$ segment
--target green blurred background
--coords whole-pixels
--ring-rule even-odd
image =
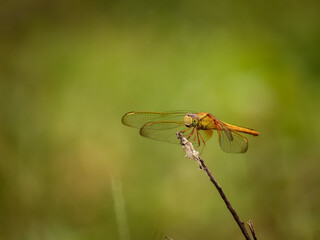
[[[194,162],[185,158],[180,146],[158,142],[140,137],[137,130],[123,126],[120,121],[123,114],[131,110],[156,111],[187,109],[211,112],[223,121],[256,129],[262,133],[259,137],[249,137],[249,151],[245,154],[227,154],[221,151],[216,136],[208,142],[203,157],[243,221],[252,219],[259,239],[318,239],[320,234],[320,150],[319,146],[320,124],[320,78],[320,1],[146,1],[67,1],[13,0],[0,3],[0,239],[157,239],[162,239],[166,234],[175,240],[198,239],[244,239],[222,200],[205,175]]]

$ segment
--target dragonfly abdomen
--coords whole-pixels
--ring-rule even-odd
[[[243,127],[237,126],[230,124],[225,123],[231,130],[244,133],[249,134],[254,136],[258,136],[260,133],[252,129],[247,128]]]

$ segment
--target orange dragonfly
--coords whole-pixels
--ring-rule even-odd
[[[140,135],[155,140],[173,143],[179,143],[175,133],[179,131],[189,140],[197,144],[196,150],[203,143],[201,154],[207,142],[212,136],[215,129],[218,136],[220,146],[223,151],[229,153],[243,153],[247,151],[248,147],[248,142],[247,138],[240,134],[240,132],[256,136],[260,135],[257,131],[247,128],[229,124],[218,119],[212,114],[204,112],[200,112],[196,113],[188,111],[156,112],[149,112],[135,111],[126,113],[122,118],[122,123],[127,126],[138,128],[140,129]]]

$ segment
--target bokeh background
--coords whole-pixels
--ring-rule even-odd
[[[121,116],[131,110],[156,111],[187,109],[211,112],[223,121],[256,129],[262,133],[259,137],[249,137],[249,151],[245,154],[227,154],[221,151],[216,136],[208,142],[203,157],[243,221],[252,219],[259,239],[320,239],[320,147],[320,110],[320,5],[319,1],[162,1],[101,1],[64,1],[14,0],[1,2],[0,7],[0,239],[133,239],[162,239],[166,234],[175,240],[198,239],[243,239],[241,233],[217,192],[197,164],[185,158],[180,146],[158,142],[140,137],[137,130],[121,125]]]

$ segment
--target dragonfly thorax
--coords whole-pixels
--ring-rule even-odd
[[[184,123],[186,127],[195,127],[197,126],[199,121],[199,116],[198,118],[197,114],[189,113],[185,115],[184,119]]]

